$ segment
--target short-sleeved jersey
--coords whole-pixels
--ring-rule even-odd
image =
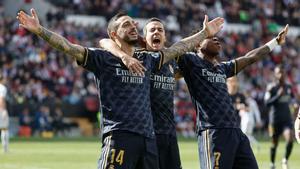
[[[196,109],[197,115],[197,128],[198,132],[210,128],[239,128],[238,116],[235,111],[230,97],[227,90],[226,79],[236,74],[235,60],[227,62],[223,62],[217,65],[213,65],[213,64],[203,59],[194,53],[188,53],[182,56],[177,60],[179,68],[183,75],[186,82],[193,102]]]
[[[150,138],[154,137],[154,130],[150,104],[150,75],[152,71],[158,69],[162,62],[162,58],[161,53],[156,53],[144,51],[136,51],[133,56],[144,63],[143,64],[147,70],[143,77],[129,71],[119,58],[116,57],[109,52],[98,49],[89,48],[85,57],[85,62],[81,65],[88,70],[94,73],[99,92],[102,117],[101,119],[102,133],[104,134],[114,130],[124,130],[140,134]]]
[[[171,60],[162,66],[161,69],[156,71],[151,74],[151,94],[150,92],[151,100],[151,107],[154,121],[154,125],[155,133],[158,134],[167,134],[176,135],[174,117],[174,102],[173,104],[174,97],[174,93],[175,85],[176,81],[174,75],[174,71],[177,71],[177,65],[175,61],[176,60]]]
[[[279,84],[273,84],[275,83],[268,85],[268,93],[265,94],[270,94],[270,96],[268,100],[266,100],[267,106],[271,107],[270,108],[269,117],[269,123],[274,124],[274,123],[287,122],[291,122],[292,120],[291,116],[290,107],[289,107],[292,102],[292,98],[294,97],[292,92],[292,88],[290,85],[286,84],[284,86],[284,94],[282,95],[277,95],[278,91],[280,88]]]

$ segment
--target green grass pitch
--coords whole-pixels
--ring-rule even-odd
[[[100,142],[95,139],[83,139],[78,140],[62,140],[58,139],[47,141],[49,140],[39,140],[29,141],[23,140],[11,141],[10,148],[10,152],[7,154],[3,154],[0,148],[0,169],[96,169],[98,159],[101,147],[100,146]],[[199,169],[198,150],[196,140],[182,140],[179,142],[181,157],[184,169]],[[269,142],[265,141],[260,143],[261,147],[259,151],[255,149],[254,150],[260,169],[269,169]],[[296,142],[289,162],[290,169],[300,169],[300,146]],[[276,165],[278,169],[282,168],[280,162],[284,152],[284,143],[281,141],[277,153],[277,161]]]

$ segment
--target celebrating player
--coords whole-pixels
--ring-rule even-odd
[[[150,81],[151,81],[151,90],[150,94],[151,100],[151,107],[154,123],[154,127],[156,136],[157,148],[158,146],[159,167],[161,169],[178,169],[182,168],[181,165],[175,126],[174,115],[173,111],[174,109],[174,103],[173,103],[175,84],[175,74],[177,70],[177,66],[175,60],[172,60],[162,66],[161,69],[152,73]],[[162,50],[165,46],[166,38],[165,31],[163,23],[160,19],[156,18],[150,18],[147,22],[143,30],[144,35],[146,43],[146,49],[149,51],[157,51]],[[101,47],[105,48],[106,50],[111,51],[116,50],[113,48],[119,48],[109,39],[102,39],[99,43]],[[123,60],[129,60],[130,60],[131,56],[123,55]],[[133,71],[139,71],[133,65],[132,67]],[[136,66],[139,67],[140,62],[136,61]],[[129,64],[125,61],[124,64]],[[126,66],[130,67],[129,65]]]
[[[257,169],[258,166],[250,145],[249,141],[246,135],[242,133],[241,129],[239,127],[238,116],[234,109],[233,105],[227,90],[226,79],[235,75],[249,65],[262,59],[278,45],[284,44],[288,28],[288,24],[277,36],[265,45],[249,52],[244,56],[238,58],[227,62],[218,63],[218,56],[221,49],[221,45],[217,37],[209,38],[200,43],[197,54],[193,53],[189,53],[182,57],[178,58],[178,65],[187,84],[191,96],[197,112],[197,124],[198,140],[200,163],[202,169],[213,168],[226,169],[230,168],[253,169]]]
[[[133,45],[137,42],[138,38],[136,23],[131,17],[120,13],[111,18],[108,24],[108,33],[111,39],[115,41],[118,45],[127,55],[132,56],[141,61],[146,69],[144,76],[138,76],[137,74],[129,72],[127,68],[123,65],[120,59],[116,57],[111,53],[100,49],[88,48],[79,45],[73,44],[61,36],[50,31],[40,25],[36,12],[32,8],[30,16],[22,11],[18,13],[17,19],[20,21],[20,25],[43,39],[53,47],[73,57],[81,66],[94,73],[99,93],[102,111],[103,139],[102,150],[98,166],[99,169],[110,168],[121,169],[125,168],[132,169],[141,169],[145,168],[154,169],[158,169],[157,151],[150,105],[150,74],[154,71],[160,68],[162,63],[166,63],[173,58],[181,55],[188,51],[192,51],[199,41],[212,36],[220,30],[224,21],[221,17],[208,22],[207,16],[204,22],[202,31],[190,37],[184,39],[167,49],[162,50],[162,52],[152,53],[143,51],[135,53]]]

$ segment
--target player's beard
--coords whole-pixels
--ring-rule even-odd
[[[130,36],[125,35],[127,36],[124,36],[123,40],[130,45],[134,45],[137,44],[138,40],[138,38],[133,38],[135,39],[128,37]]]

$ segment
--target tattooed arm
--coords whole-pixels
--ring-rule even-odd
[[[48,30],[45,28],[41,26],[37,35],[49,43],[52,47],[65,53],[71,56],[79,62],[82,63],[84,59],[84,54],[85,50],[84,47],[79,45],[70,43],[67,39],[53,32]]]
[[[262,59],[276,46],[278,45],[282,45],[285,41],[285,38],[288,31],[288,25],[286,25],[286,27],[280,32],[276,38],[272,40],[268,43],[261,47],[255,49],[247,53],[246,55],[236,59],[236,73],[240,72],[242,70],[249,65]]]
[[[20,22],[19,26],[23,27],[29,31],[36,34],[47,42],[54,48],[63,52],[71,56],[81,63],[84,61],[85,48],[79,45],[73,44],[63,37],[55,33],[48,30],[39,24],[39,20],[37,15],[34,9],[31,9],[31,12],[32,16],[27,15],[25,12],[21,11],[18,13],[17,18]]]
[[[164,63],[165,63],[174,58],[182,55],[186,53],[187,52],[194,50],[196,46],[206,38],[209,37],[213,37],[216,33],[220,31],[224,22],[224,19],[219,17],[209,22],[208,21],[208,17],[206,14],[205,17],[203,24],[203,29],[199,32],[176,43],[171,46],[170,48],[162,50],[164,57]]]
[[[164,62],[162,63],[165,63],[172,59],[173,59],[178,56],[180,56],[186,53],[187,52],[191,51],[202,41],[206,38],[208,37],[207,32],[204,30],[203,30],[199,32],[190,37],[183,39],[180,41],[174,44],[169,48],[166,48],[162,50],[164,57]]]

